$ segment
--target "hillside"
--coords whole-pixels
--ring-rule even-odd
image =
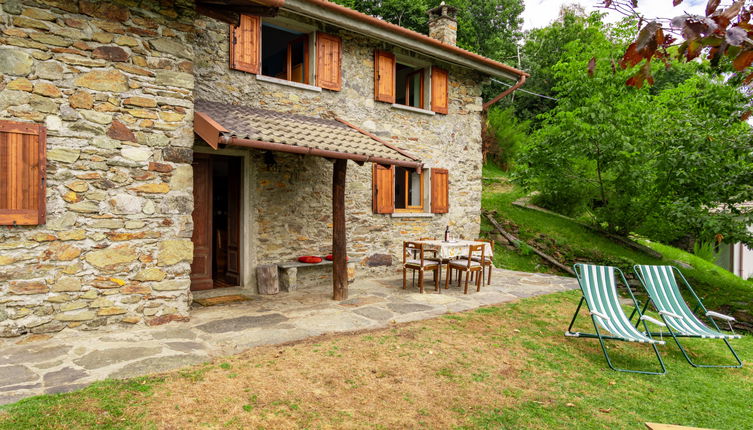
[[[636,264],[666,264],[678,266],[682,271],[708,309],[712,309],[735,316],[740,322],[737,327],[753,332],[753,282],[743,280],[709,262],[676,248],[643,240],[640,242],[662,254],[664,258],[658,259],[636,250],[629,248],[568,219],[515,206],[511,203],[524,196],[525,192],[510,182],[505,173],[494,166],[488,165],[484,167],[484,186],[482,206],[485,211],[495,212],[497,221],[523,241],[545,252],[567,266],[580,262],[618,266],[632,280],[632,266]],[[495,252],[495,265],[502,268],[530,272],[541,272],[565,275],[529,250],[518,250],[513,247],[497,245]],[[482,233],[495,239],[494,227],[482,216]]]

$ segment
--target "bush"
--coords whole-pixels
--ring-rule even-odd
[[[519,149],[525,146],[528,139],[529,121],[519,121],[516,117],[512,108],[505,109],[491,108],[487,114],[485,134],[484,138],[485,142],[485,148],[487,160],[493,162],[501,168],[507,171],[511,169],[513,161],[517,154]]]

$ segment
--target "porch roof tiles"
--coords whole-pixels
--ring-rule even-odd
[[[280,112],[224,103],[196,100],[195,105],[195,132],[211,146],[216,148],[218,144],[229,144],[276,151],[315,155],[333,158],[351,159],[358,162],[373,162],[418,167],[422,165],[419,159],[365,131],[337,118],[329,119]]]

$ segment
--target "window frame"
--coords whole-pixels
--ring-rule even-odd
[[[407,213],[423,213],[426,207],[425,184],[425,168],[418,172],[417,169],[404,168],[405,178],[404,208],[398,208],[397,199],[397,192],[393,196],[394,212]],[[410,176],[413,171],[419,174],[420,194],[420,198],[421,206],[410,206],[408,203],[408,191],[410,188]],[[397,168],[395,168],[395,172],[393,176],[393,187],[397,187]]]
[[[425,103],[425,89],[426,69],[422,68],[412,72],[406,76],[405,89],[405,96],[406,106],[412,107],[420,109],[424,109]],[[413,106],[410,102],[410,97],[412,92],[413,76],[417,75],[419,78],[419,106]]]

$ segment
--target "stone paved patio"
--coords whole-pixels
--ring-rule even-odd
[[[283,343],[323,334],[386,327],[392,322],[405,322],[425,319],[446,313],[463,311],[487,305],[577,288],[576,280],[570,278],[495,269],[491,285],[465,295],[455,286],[437,295],[427,280],[427,294],[419,294],[417,288],[401,290],[401,278],[359,280],[350,286],[350,299],[340,302],[331,301],[331,286],[323,286],[270,296],[253,296],[253,300],[236,304],[194,309],[190,322],[169,324],[157,327],[123,330],[114,327],[92,332],[65,330],[52,337],[36,336],[0,340],[0,405],[38,394],[68,392],[107,378],[125,378],[166,371],[208,361],[215,357],[233,354],[259,345]]]

